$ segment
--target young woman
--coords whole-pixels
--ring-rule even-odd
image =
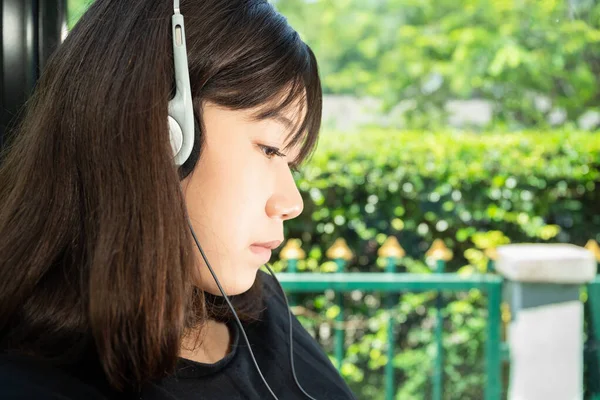
[[[319,346],[290,313],[283,292],[274,277],[259,270],[283,239],[283,223],[301,214],[303,203],[290,171],[310,154],[317,140],[321,116],[321,91],[315,55],[266,0],[143,0],[96,0],[49,62],[31,100],[15,138],[3,154],[0,175],[0,399],[17,399],[354,399],[353,395]]]

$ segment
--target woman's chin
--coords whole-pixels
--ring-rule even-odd
[[[220,278],[219,279],[220,284],[227,296],[231,296],[238,295],[250,290],[256,279],[257,272],[260,267],[259,267],[250,271],[244,271],[244,273],[235,273],[231,276]],[[211,274],[210,277],[204,280],[201,288],[205,291],[216,296],[222,296],[223,294],[215,282]],[[232,278],[234,279],[227,279]]]

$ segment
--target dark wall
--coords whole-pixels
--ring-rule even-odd
[[[43,68],[51,53],[62,40],[62,35],[66,28],[66,17],[67,13],[66,0],[1,0],[2,4],[0,15],[2,22],[0,57],[0,102],[0,147],[4,144],[10,133],[10,129],[18,120],[20,111],[35,85]]]

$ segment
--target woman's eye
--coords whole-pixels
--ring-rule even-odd
[[[276,156],[279,157],[285,157],[286,155],[280,152],[278,148],[273,147],[264,145],[259,145],[260,148],[267,158],[271,159],[272,158]]]

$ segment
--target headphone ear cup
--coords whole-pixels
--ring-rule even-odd
[[[172,148],[173,157],[177,156],[181,149],[183,144],[183,134],[180,126],[174,118],[169,115],[168,120],[169,132],[171,148]]]
[[[185,179],[194,169],[200,157],[203,142],[204,138],[202,134],[198,118],[194,113],[194,141],[192,150],[188,158],[183,165],[180,166],[179,170],[179,174],[180,180]]]

